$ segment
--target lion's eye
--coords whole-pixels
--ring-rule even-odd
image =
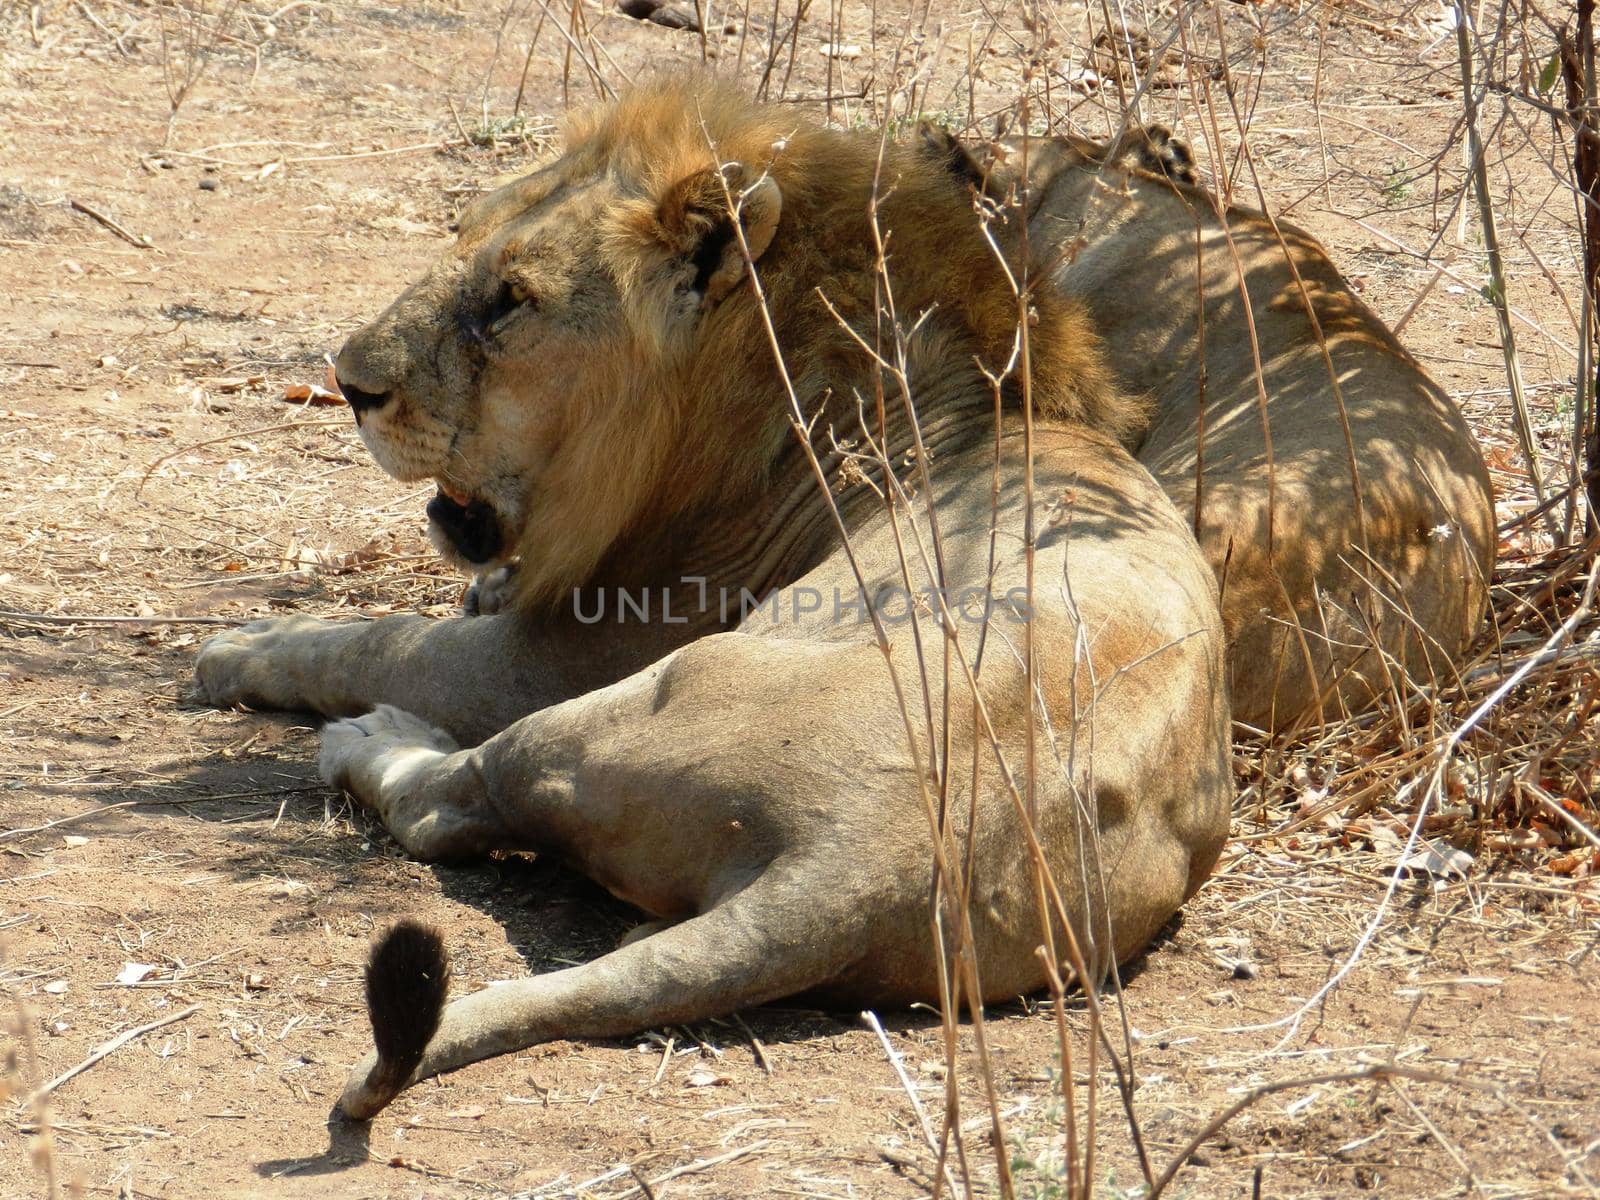
[[[533,297],[519,284],[504,282],[494,296],[483,317],[483,326],[492,334],[500,332],[515,315],[533,303]]]

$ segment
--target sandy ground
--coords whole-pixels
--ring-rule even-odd
[[[519,115],[511,108],[540,8],[480,3],[236,5],[220,39],[144,2],[0,6],[0,610],[0,996],[13,1096],[0,1105],[0,1194],[47,1196],[46,1170],[90,1194],[123,1197],[926,1196],[934,1171],[911,1103],[877,1036],[854,1015],[776,1008],[617,1042],[554,1043],[414,1088],[365,1133],[325,1124],[347,1068],[369,1045],[358,981],[370,935],[402,914],[442,927],[457,957],[456,991],[602,953],[630,923],[625,908],[554,865],[519,857],[452,869],[414,864],[315,776],[315,729],[295,717],[210,711],[189,695],[194,646],[219,622],[276,612],[453,612],[462,584],[435,562],[421,534],[423,493],[380,476],[341,410],[285,402],[287,386],[321,380],[324,356],[438,250],[459,201],[546,148],[556,113],[593,93],[553,11],[531,58]],[[1156,1172],[1212,1115],[1256,1086],[1397,1063],[1425,1076],[1405,1083],[1312,1082],[1263,1097],[1205,1145],[1172,1194],[1201,1197],[1590,1195],[1600,1175],[1600,968],[1596,895],[1508,858],[1484,858],[1466,880],[1403,879],[1389,896],[1393,838],[1266,838],[1275,814],[1244,810],[1223,866],[1165,938],[1128,974],[1116,1044],[1131,1046],[1144,1151]],[[1321,236],[1370,301],[1467,408],[1501,469],[1513,467],[1498,338],[1470,248],[1443,277],[1393,246],[1449,245],[1460,229],[1425,168],[1459,111],[1429,27],[1356,6],[1334,12],[1321,47],[1316,19],[1263,8],[1271,49],[1251,130],[1258,170],[1277,207]],[[1516,210],[1516,300],[1532,317],[1523,362],[1542,435],[1557,438],[1574,337],[1555,286],[1573,278],[1572,206],[1542,162],[1537,136],[1527,159],[1500,165]],[[1050,1196],[1058,1044],[1048,1005],[1021,1003],[990,1014],[995,1079],[1022,1195]],[[905,16],[847,4],[836,32],[822,8],[800,25],[790,95],[855,92]],[[700,62],[700,38],[583,5],[576,42],[615,80],[651,65]],[[939,1023],[927,1014],[882,1013],[888,1041],[935,1122],[943,1109],[945,1059]],[[1143,1178],[1113,1081],[1101,1058],[1095,1177],[1115,1197]],[[960,1078],[962,1141],[975,1181],[993,1179],[994,1147],[966,1030]],[[739,13],[707,46],[755,81],[772,20]],[[943,9],[935,81],[962,75],[982,11]],[[963,119],[1000,106],[1008,76],[998,56],[977,96],[930,86],[927,107]],[[25,1093],[82,1063],[117,1034],[162,1021],[55,1088],[46,1145]],[[1069,1005],[1080,1079],[1089,1073],[1080,1000]],[[1096,133],[1096,104],[1077,97],[1072,121]],[[171,94],[204,61],[169,129]],[[836,100],[836,120],[871,121],[861,104]],[[1355,956],[1354,966],[1325,1001],[1306,1003]],[[863,47],[861,57],[828,59],[827,42]],[[1319,111],[1310,105],[1318,52],[1324,61]],[[1160,92],[1184,133],[1182,97]]]

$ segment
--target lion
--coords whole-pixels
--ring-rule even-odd
[[[1349,717],[1387,696],[1402,702],[1418,686],[1447,682],[1484,620],[1496,544],[1490,480],[1476,441],[1455,405],[1352,290],[1311,234],[1244,205],[1226,204],[1195,184],[1191,152],[1164,127],[1130,128],[1108,146],[1070,136],[971,148],[937,129],[923,128],[924,151],[992,201],[1021,205],[1040,274],[1089,313],[1119,384],[1149,399],[1152,416],[1134,451],[1190,522],[1221,584],[1234,719],[1269,732]]]
[[[1171,502],[1126,450],[1146,416],[1141,400],[1117,387],[1079,304],[1048,294],[1019,299],[962,186],[915,148],[816,126],[703,81],[662,81],[571,123],[561,157],[474,204],[441,261],[339,352],[336,371],[366,445],[392,476],[437,481],[429,528],[445,554],[486,574],[516,558],[510,603],[487,617],[332,623],[289,616],[211,639],[196,662],[200,690],[212,703],[311,709],[339,719],[325,728],[322,766],[420,859],[455,859],[516,847],[558,853],[655,920],[640,936],[594,962],[467,996],[442,1009],[438,946],[405,925],[379,946],[368,981],[378,1052],[356,1067],[339,1105],[349,1117],[371,1117],[409,1081],[549,1038],[616,1035],[808,992],[829,1003],[885,1005],[950,996],[979,1004],[1033,991],[1058,972],[1100,975],[1142,948],[1212,869],[1228,828],[1229,718],[1216,579]],[[594,605],[626,596],[651,614],[604,612]],[[1019,324],[1028,330],[1032,370],[1016,372]],[[952,932],[953,958],[928,934],[935,918]],[[1052,874],[1042,910],[1033,862]]]
[[[195,669],[208,702],[314,710],[327,716],[320,766],[418,858],[446,861],[517,848],[558,854],[651,918],[618,948],[594,961],[445,1001],[446,958],[437,935],[403,922],[378,942],[366,978],[376,1049],[354,1068],[338,1106],[348,1118],[370,1119],[412,1081],[549,1039],[610,1036],[707,1017],[801,993],[839,1006],[998,1002],[1064,978],[1093,981],[1144,948],[1213,868],[1226,835],[1232,798],[1229,657],[1223,598],[1241,585],[1217,572],[1176,503],[1130,450],[1164,435],[1167,395],[1129,371],[1117,343],[1155,335],[1159,313],[1128,331],[1095,320],[1096,295],[1074,278],[1028,288],[1018,221],[996,231],[966,178],[924,147],[820,127],[702,79],[659,80],[570,122],[560,157],[474,203],[441,260],[339,351],[336,372],[369,451],[396,479],[435,482],[429,533],[446,557],[496,582],[498,612],[438,622],[411,616],[341,624],[296,616],[255,623],[206,642]],[[1083,170],[1137,173],[1138,167],[1082,160]]]

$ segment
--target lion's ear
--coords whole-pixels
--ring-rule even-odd
[[[922,156],[940,165],[951,174],[982,190],[984,171],[964,143],[946,129],[925,118],[918,121],[915,134],[915,145]]]
[[[937,164],[958,180],[970,186],[979,193],[997,199],[1004,195],[1004,187],[998,186],[995,176],[996,163],[993,154],[984,151],[976,152],[965,142],[947,130],[924,119],[918,122],[915,142],[918,152],[925,158]]]
[[[719,169],[710,168],[687,177],[670,188],[658,206],[657,225],[694,273],[693,290],[701,296],[701,309],[709,309],[731,292],[744,277],[747,262],[732,222],[737,216],[751,262],[759,259],[771,244],[780,223],[783,196],[777,183],[768,173],[755,174],[741,163],[727,163]]]

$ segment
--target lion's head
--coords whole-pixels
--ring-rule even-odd
[[[1000,373],[1013,358],[1021,309],[1007,267],[984,234],[967,190],[927,154],[867,134],[821,129],[787,108],[757,106],[704,79],[658,82],[568,124],[565,152],[540,170],[484,196],[462,215],[455,245],[383,314],[352,337],[338,356],[337,375],[369,448],[383,468],[402,481],[434,479],[440,490],[427,509],[434,541],[448,557],[477,569],[520,554],[519,586],[527,604],[544,603],[586,580],[624,534],[667,530],[684,514],[740,505],[795,445],[789,388],[808,416],[829,403],[854,424],[858,394],[870,396],[871,359],[844,324],[869,344],[886,345],[882,315],[890,302],[902,328],[916,327],[906,365],[916,379],[966,380],[973,404],[992,403],[982,371]],[[1097,342],[1077,308],[1056,296],[1029,298],[1033,401],[1039,411],[1091,422],[1126,437],[1139,421],[1138,407],[1119,399],[1100,362]],[[878,273],[881,241],[889,288]]]

